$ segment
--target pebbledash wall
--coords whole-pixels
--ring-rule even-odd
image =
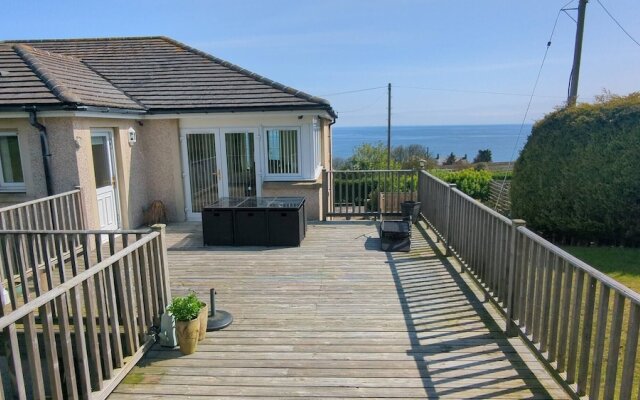
[[[125,228],[137,227],[143,223],[144,209],[154,200],[161,200],[167,208],[169,221],[185,221],[185,194],[180,143],[180,134],[187,128],[251,128],[261,133],[264,126],[300,126],[302,136],[309,134],[315,114],[309,112],[305,114],[284,112],[271,115],[264,113],[167,117],[151,116],[141,119],[99,118],[79,117],[43,117],[37,118],[47,129],[52,157],[52,182],[55,193],[72,190],[77,186],[82,187],[89,227],[99,228],[91,138],[91,129],[107,128],[113,130],[118,185],[121,226]],[[0,118],[0,132],[16,132],[19,140],[26,190],[18,193],[0,192],[0,205],[13,204],[46,196],[44,171],[38,131],[30,125],[27,118]],[[305,196],[307,200],[307,219],[316,220],[322,215],[321,186],[321,173],[313,179],[299,180],[271,180],[264,172],[257,179],[262,182],[262,196]],[[326,119],[316,119],[322,125],[321,162],[323,167],[329,169],[331,161],[331,143],[330,128]],[[137,140],[132,146],[129,142],[129,128],[135,128]],[[262,146],[262,141],[256,140],[256,146]]]

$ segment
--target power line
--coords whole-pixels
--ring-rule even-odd
[[[640,42],[633,37],[619,22],[609,11],[603,4],[600,0],[597,0],[598,3],[603,9],[606,13],[617,25],[636,45],[640,46]]]
[[[366,106],[355,109],[344,111],[336,110],[340,114],[349,113],[361,111],[372,107],[378,103],[385,95],[386,97],[386,93],[383,93],[372,102]]]
[[[540,79],[541,75],[552,41],[557,25],[559,17],[565,7],[573,1],[573,0],[560,8],[556,17],[541,63],[530,96],[516,140],[508,165],[511,167],[521,136],[538,84]],[[503,192],[506,181],[506,175],[505,173],[497,199],[494,208],[496,208]]]
[[[500,95],[511,96],[530,97],[530,94],[518,93],[499,92],[489,91],[480,91],[457,89],[433,88],[429,87],[407,86],[400,85],[396,85],[397,88],[416,89],[421,90],[438,91],[447,92],[466,93],[481,94]],[[565,98],[561,96],[538,95],[534,97],[555,98]]]
[[[321,97],[333,96],[347,94],[369,91],[386,88],[386,86],[380,86],[378,87],[367,88],[348,91],[332,93],[319,95]]]

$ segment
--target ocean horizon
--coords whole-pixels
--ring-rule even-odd
[[[432,125],[410,126],[391,126],[391,146],[421,144],[428,148],[434,156],[439,155],[442,160],[452,152],[458,157],[462,157],[466,154],[471,162],[480,149],[491,149],[493,161],[500,162],[513,161],[517,158],[531,132],[532,124],[525,124],[521,129],[521,124],[494,124],[490,125]],[[387,126],[363,126],[359,127],[333,127],[333,158],[347,158],[351,156],[355,148],[364,143],[374,144],[381,141],[386,147],[387,137]]]

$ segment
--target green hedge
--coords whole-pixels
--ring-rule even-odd
[[[582,104],[576,107],[561,109],[550,114],[534,125],[531,135],[514,167],[511,191],[512,215],[526,220],[529,226],[540,231],[549,238],[565,242],[636,245],[640,243],[640,92],[624,97],[610,97],[595,104]]]
[[[442,170],[436,169],[428,171],[433,175],[447,182],[456,184],[457,188],[472,197],[479,200],[487,200],[489,197],[489,184],[492,179],[492,173],[486,170],[476,170],[472,168],[456,171]]]

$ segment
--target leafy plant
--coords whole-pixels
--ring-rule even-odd
[[[456,184],[457,188],[472,197],[479,200],[487,200],[489,196],[489,184],[492,179],[492,173],[485,170],[476,170],[472,168],[468,168],[466,169],[457,171],[439,170],[440,169],[431,170],[430,173],[447,182]]]
[[[195,292],[191,291],[187,296],[177,297],[173,298],[172,303],[167,307],[167,311],[174,316],[177,321],[189,321],[197,318],[199,313],[203,306],[203,303],[196,296]]]

